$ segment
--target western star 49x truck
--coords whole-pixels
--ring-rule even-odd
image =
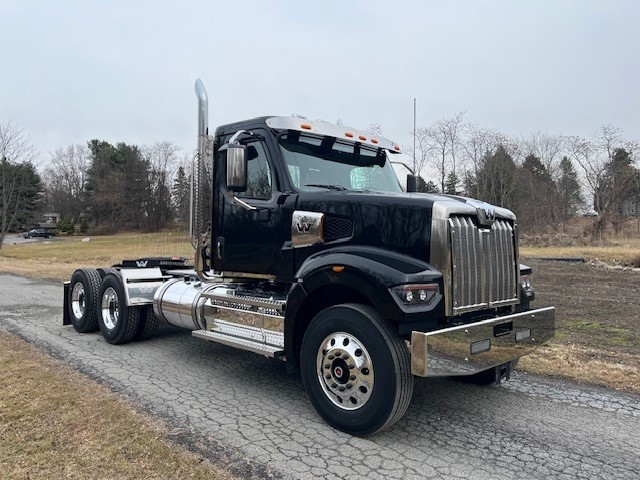
[[[150,336],[160,319],[192,331],[193,336],[286,361],[288,371],[300,373],[312,405],[329,425],[354,435],[370,435],[389,427],[403,416],[411,400],[414,377],[462,376],[481,384],[507,379],[519,358],[554,336],[555,308],[532,309],[531,269],[519,263],[516,217],[511,211],[466,197],[415,193],[415,177],[409,176],[407,192],[402,189],[389,160],[401,148],[386,139],[340,125],[294,117],[262,117],[218,127],[213,136],[208,129],[208,98],[201,80],[196,81],[199,116],[199,152],[193,164],[191,235],[196,254],[193,267],[183,259],[155,258],[131,260],[110,268],[77,270],[65,285],[64,324],[72,324],[79,333],[100,330],[106,341],[115,345]]]

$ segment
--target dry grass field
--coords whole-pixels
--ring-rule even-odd
[[[525,257],[521,259],[534,269],[534,285],[537,297],[535,307],[550,305],[556,306],[556,335],[547,345],[530,355],[522,358],[518,368],[531,372],[557,376],[632,392],[640,393],[640,294],[640,270],[627,268],[613,268],[603,263],[580,263],[529,259]]]
[[[582,258],[594,262],[600,262],[611,265],[617,265],[630,266],[638,264],[640,260],[640,237],[637,237],[603,244],[562,246],[520,246],[520,253],[522,257],[553,258]]]
[[[104,387],[88,379],[14,336],[0,330],[0,479],[51,479],[56,478],[109,479],[185,479],[229,479],[234,478],[223,469],[168,442],[166,429],[139,413],[128,403]]]
[[[82,266],[91,267],[106,267],[119,263],[124,259],[133,259],[149,256],[183,256],[193,261],[193,249],[185,232],[169,232],[148,234],[130,233],[108,236],[59,236],[47,241],[41,240],[30,243],[12,243],[8,240],[0,251],[0,271],[42,279],[57,280],[68,280],[75,269]],[[91,241],[84,241],[87,237]]]

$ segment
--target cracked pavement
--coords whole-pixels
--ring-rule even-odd
[[[381,434],[366,439],[353,437],[328,427],[315,412],[307,398],[300,379],[286,375],[283,363],[195,338],[187,331],[164,326],[151,340],[119,346],[108,345],[98,333],[79,334],[70,326],[62,326],[62,285],[0,274],[0,327],[18,335],[102,383],[168,425],[173,440],[215,461],[225,456],[228,467],[241,476],[271,476],[296,479],[325,478],[413,479],[436,478],[487,479],[627,479],[640,477],[640,396],[562,381],[516,373],[510,381],[498,386],[482,387],[460,383],[450,379],[417,379],[412,402],[404,419]]]

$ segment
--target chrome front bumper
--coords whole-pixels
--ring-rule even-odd
[[[412,373],[418,376],[427,377],[471,375],[481,371],[504,364],[531,352],[554,336],[555,326],[555,307],[547,307],[454,327],[426,333],[414,331],[411,337]]]

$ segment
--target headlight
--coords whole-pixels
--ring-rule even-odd
[[[438,284],[407,284],[394,287],[390,289],[398,301],[403,305],[409,307],[416,307],[429,305],[439,293],[439,288]]]

